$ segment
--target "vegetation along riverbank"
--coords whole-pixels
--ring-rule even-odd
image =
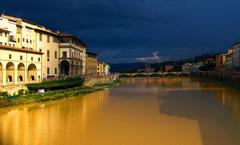
[[[38,102],[57,100],[65,98],[74,97],[79,97],[92,92],[109,88],[114,87],[120,85],[123,81],[119,79],[116,80],[109,83],[101,84],[97,84],[93,86],[84,86],[84,79],[79,77],[74,77],[76,78],[71,78],[63,80],[46,81],[38,84],[29,84],[27,85],[28,91],[20,90],[18,94],[19,95],[7,96],[7,93],[4,92],[0,94],[2,96],[0,99],[0,108],[5,107],[19,105],[23,105]],[[43,91],[38,91],[41,90]]]

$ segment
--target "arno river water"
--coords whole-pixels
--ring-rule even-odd
[[[4,109],[0,109],[0,145],[240,145],[240,92],[235,90],[215,85],[211,83],[188,79],[190,78],[180,79],[175,78],[167,79],[148,79],[142,78],[140,79],[128,79],[126,83],[116,88],[97,92],[81,97],[63,100],[49,103],[37,104],[33,106],[26,106]]]

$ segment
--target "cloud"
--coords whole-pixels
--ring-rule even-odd
[[[7,14],[19,16],[50,28],[51,29],[74,34],[88,44],[90,50],[93,50],[99,53],[99,57],[104,61],[114,62],[153,61],[157,60],[162,61],[167,58],[174,59],[188,56],[198,54],[202,52],[209,51],[216,52],[224,50],[229,47],[231,43],[240,39],[240,33],[237,31],[239,27],[240,19],[236,19],[238,16],[238,7],[240,4],[240,0],[229,0],[228,2],[216,0],[150,0],[92,0],[88,1],[84,0],[43,0],[39,1],[25,0],[17,0],[13,1],[2,0],[0,3],[1,8],[0,12],[4,12]],[[155,56],[151,53],[157,51],[161,54],[160,60]]]
[[[161,57],[159,56],[159,52],[157,51],[152,54],[154,56],[149,57],[142,57],[136,58],[137,61],[146,62],[160,62],[161,61]]]

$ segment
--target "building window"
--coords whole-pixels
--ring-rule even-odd
[[[55,68],[55,74],[57,74],[57,68]]]
[[[7,33],[5,33],[5,37],[7,37]]]
[[[31,57],[31,61],[33,61],[33,57]]]
[[[67,52],[65,51],[63,51],[62,57],[65,58],[67,58]]]
[[[48,57],[47,59],[48,63],[50,59]]]
[[[25,38],[23,38],[23,42],[25,42]]]
[[[20,42],[20,38],[18,38],[18,42]]]
[[[39,56],[38,59],[39,63],[41,59],[40,58]]]
[[[48,44],[50,41],[50,37],[51,36],[47,35],[47,40]]]
[[[42,49],[39,49],[39,52],[42,52]]]
[[[47,71],[48,76],[50,73],[50,68],[48,66]]]
[[[0,45],[2,45],[2,42],[0,42]]]
[[[9,59],[12,59],[12,55],[10,53],[9,55]]]
[[[20,60],[23,60],[23,56],[20,56]]]
[[[51,51],[47,50],[47,57],[50,57],[50,52]]]
[[[40,32],[39,37],[39,41],[42,41],[42,34]]]
[[[30,40],[30,43],[32,43],[32,40]]]
[[[55,51],[55,57],[57,60],[57,51]]]
[[[53,41],[56,43],[58,43],[58,38],[54,37],[53,36]]]

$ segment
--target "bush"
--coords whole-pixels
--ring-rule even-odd
[[[80,77],[76,77],[72,78],[69,78],[61,80],[45,81],[41,83],[37,84],[28,84],[27,86],[29,91],[32,92],[36,92],[40,89],[48,90],[52,91],[54,90],[58,90],[70,88],[81,86],[83,85],[84,81],[84,79]]]
[[[8,93],[9,92],[0,92],[0,97],[5,97],[9,96]]]

